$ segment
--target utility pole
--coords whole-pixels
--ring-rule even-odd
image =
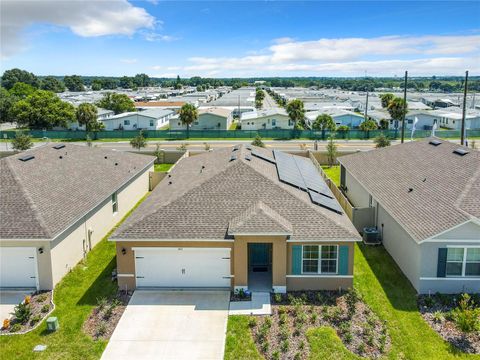
[[[466,71],[465,77],[464,90],[463,109],[462,115],[461,134],[461,145],[464,145],[465,143],[465,135],[466,129],[465,131],[466,111],[467,92],[468,82],[468,71]]]
[[[366,102],[364,116],[364,121],[367,121],[368,119],[368,103],[369,93],[367,88],[366,98]]]
[[[402,120],[401,142],[402,143],[404,143],[405,129],[405,120],[407,105],[407,85],[408,71],[405,71],[404,90],[404,105],[403,103],[404,108]]]

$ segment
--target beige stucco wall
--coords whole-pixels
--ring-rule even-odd
[[[51,264],[50,243],[49,241],[2,241],[0,250],[4,247],[27,247],[36,248],[37,266],[39,289],[50,289],[52,282],[52,270],[50,264]],[[43,248],[43,252],[41,255],[37,249]]]
[[[286,242],[286,236],[236,236],[234,244],[234,264],[235,286],[248,286],[248,243],[272,243],[272,286],[286,286],[287,261]]]
[[[135,256],[132,247],[196,247],[201,248],[205,247],[222,248],[228,248],[233,249],[233,242],[191,241],[133,241],[129,242],[123,241],[116,242],[117,265],[118,283],[120,289],[135,289],[136,285],[135,280]],[[232,251],[231,258],[231,270],[233,274],[235,260]],[[122,252],[122,249],[126,250],[125,256]]]
[[[49,283],[42,279],[42,283],[47,285],[41,289],[51,289],[62,279],[64,275],[72,269],[122,218],[148,191],[149,175],[149,171],[153,171],[153,165],[147,170],[132,181],[124,186],[117,194],[118,212],[114,214],[112,206],[111,198],[106,199],[95,209],[81,219],[70,229],[59,236],[51,242],[51,278]],[[92,230],[90,238],[88,235],[90,228]]]

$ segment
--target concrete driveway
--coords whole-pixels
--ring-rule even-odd
[[[11,318],[11,314],[14,310],[14,307],[24,300],[25,296],[31,293],[28,291],[18,291],[6,290],[8,291],[0,290],[0,321]]]
[[[229,291],[197,291],[137,290],[131,299],[102,356],[102,360],[135,359],[219,359],[223,359],[229,304]]]

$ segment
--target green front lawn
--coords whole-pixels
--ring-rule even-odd
[[[422,318],[417,309],[415,290],[383,247],[368,247],[361,244],[355,246],[355,271],[354,286],[362,295],[364,300],[381,319],[387,321],[388,330],[391,340],[391,348],[384,358],[393,359],[416,359],[421,360],[432,359],[480,359],[479,355],[469,355],[460,353],[437,335]],[[325,327],[310,330],[307,334],[311,351],[309,359],[359,359],[347,350],[333,329]],[[248,325],[248,318],[229,317],[227,334],[226,359],[254,359],[260,355],[253,350],[253,342]],[[236,336],[242,336],[242,341],[234,340]]]
[[[331,167],[324,165],[321,166],[326,175],[337,185],[335,186],[339,187],[340,185],[340,166],[336,165]]]
[[[170,170],[170,168],[175,164],[171,164],[165,163],[163,164],[154,164],[154,171],[157,172],[166,172]]]
[[[113,229],[92,250],[83,261],[78,264],[71,272],[67,274],[55,288],[54,293],[54,301],[56,308],[52,315],[59,318],[60,329],[54,333],[48,333],[45,321],[36,330],[24,335],[0,336],[0,351],[2,360],[13,359],[78,359],[84,360],[91,359],[99,359],[108,341],[101,340],[95,341],[81,331],[83,324],[92,310],[97,304],[97,299],[103,297],[110,297],[117,293],[117,282],[111,280],[112,270],[116,267],[115,250],[115,244],[107,241]],[[33,353],[34,346],[39,344],[47,345],[47,350],[40,353]],[[130,212],[116,225],[118,226],[130,213]],[[134,208],[142,202],[145,197],[137,203]]]

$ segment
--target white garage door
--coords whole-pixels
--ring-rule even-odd
[[[36,270],[37,266],[36,259],[36,248],[16,247],[0,247],[0,288],[36,288],[37,281],[36,276]]]
[[[134,248],[135,254],[136,283],[137,287],[230,287],[230,248]]]

